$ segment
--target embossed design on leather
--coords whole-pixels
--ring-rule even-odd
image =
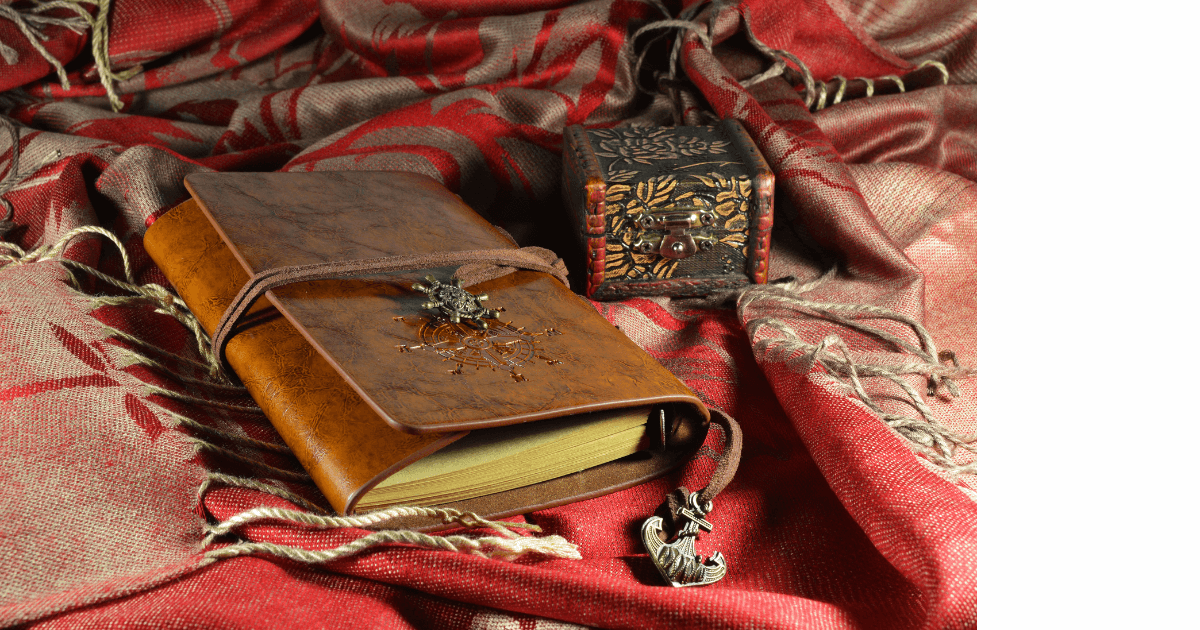
[[[546,273],[521,271],[470,287],[472,292],[485,293],[514,313],[529,330],[555,328],[564,332],[554,356],[564,362],[555,378],[538,380],[515,389],[506,373],[481,372],[472,379],[446,379],[442,373],[415,371],[400,379],[382,364],[395,342],[387,329],[394,315],[418,315],[428,297],[407,287],[429,273],[447,283],[453,270],[443,269],[296,284],[269,291],[266,296],[338,373],[385,421],[397,429],[419,433],[469,430],[639,404],[647,391],[672,400],[695,400],[691,392],[645,352],[595,312],[595,308]],[[195,173],[184,180],[250,274],[274,267],[381,256],[473,249],[516,248],[512,242],[442,186],[428,178],[411,173],[327,172],[319,173]]]
[[[423,343],[417,345],[399,344],[393,347],[403,354],[419,350],[431,351],[456,366],[447,373],[460,376],[464,374],[463,367],[488,368],[493,371],[499,369],[507,371],[514,382],[526,382],[528,378],[516,370],[536,359],[543,361],[548,365],[561,365],[562,361],[546,355],[537,336],[557,336],[563,334],[552,327],[536,333],[527,332],[523,327],[514,327],[510,321],[494,324],[485,329],[478,329],[464,323],[450,321],[443,318],[431,318],[421,322],[409,322],[405,317],[394,317],[396,321],[419,326],[417,334]]]
[[[449,383],[452,396],[430,401],[406,370],[400,379],[384,366],[395,357],[385,329],[396,314],[418,315],[424,296],[391,277],[309,282],[281,289],[256,302],[250,313],[261,314],[230,340],[226,354],[235,371],[336,510],[353,513],[358,498],[386,476],[464,435],[452,420],[470,413],[488,413],[494,425],[508,424],[585,411],[637,405],[664,405],[674,410],[679,424],[669,435],[670,447],[538,484],[448,505],[492,518],[528,512],[620,490],[661,475],[690,458],[704,439],[708,412],[688,389],[576,296],[547,274],[522,271],[476,286],[515,312],[545,314],[522,321],[530,331],[553,327],[564,332],[548,355],[565,360],[548,380],[498,387],[495,379],[510,380],[504,371],[481,370],[471,379],[435,377]],[[312,197],[310,193],[338,188],[343,207],[376,203],[378,198],[403,199],[421,219],[441,222],[422,230],[425,239],[406,238],[427,249],[437,246],[428,235],[472,241],[470,248],[509,247],[511,243],[436,182],[413,174],[350,172],[287,174],[213,174],[226,201],[241,204],[247,224],[263,220],[264,207]],[[237,256],[194,199],[166,213],[146,231],[145,248],[210,335],[238,289],[249,279],[245,255]],[[406,391],[407,422],[428,421],[420,435],[396,430],[409,428],[384,417],[350,385],[290,317],[280,317],[271,304],[312,300],[309,308],[330,310],[357,326],[370,319],[349,306],[365,299],[378,310],[373,321],[381,321],[374,368]],[[270,221],[258,264],[288,264],[290,260],[270,260],[303,247],[306,240],[330,232],[346,236],[336,250],[366,240],[371,248],[389,246],[399,228],[409,235],[415,224],[382,226],[383,232],[369,232],[378,222],[368,213],[353,213],[323,229],[289,219]],[[626,372],[639,384],[618,396],[596,399],[609,385],[600,382]],[[555,398],[552,404],[529,404],[530,385]],[[435,520],[416,519],[392,525],[433,529],[446,526]],[[288,247],[267,248],[272,238],[283,238]],[[569,357],[587,356],[587,365],[572,366]],[[332,208],[316,222],[332,221],[338,211]],[[425,413],[430,404],[448,414],[450,422],[437,413]],[[510,402],[503,389],[519,393]],[[217,200],[198,195],[207,204]]]
[[[381,419],[319,355],[290,322],[279,316],[265,299],[259,299],[250,312],[260,314],[252,328],[231,338],[225,355],[247,389],[334,508],[344,514],[351,508],[355,494],[379,472],[421,458],[466,433],[416,435],[398,432]],[[147,251],[210,335],[226,308],[249,277],[196,204],[190,199],[159,218],[147,231],[143,242]]]

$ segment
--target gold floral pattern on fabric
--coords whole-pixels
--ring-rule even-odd
[[[740,252],[743,258],[748,257],[747,240],[748,217],[752,192],[752,183],[749,178],[724,176],[719,173],[709,173],[705,175],[687,175],[696,185],[681,188],[679,177],[674,175],[657,176],[637,183],[609,183],[605,197],[607,230],[605,280],[640,280],[673,278],[681,261],[635,251],[633,246],[641,230],[635,220],[644,213],[667,208],[693,206],[711,209],[719,217],[714,231],[719,235],[718,242]]]

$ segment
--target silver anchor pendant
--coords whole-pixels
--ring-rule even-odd
[[[678,508],[678,515],[687,519],[674,542],[666,543],[661,538],[663,521],[661,517],[653,516],[645,521],[641,530],[641,537],[652,561],[664,579],[674,587],[702,586],[714,583],[723,578],[726,572],[726,562],[719,550],[707,560],[696,554],[695,544],[700,528],[710,533],[714,527],[703,518],[712,508],[711,500],[705,507],[698,504],[699,493],[693,492],[688,499],[688,505]]]

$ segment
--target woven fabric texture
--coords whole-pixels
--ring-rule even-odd
[[[15,146],[0,127],[0,214],[12,207],[0,254],[0,626],[42,628],[192,627],[602,628],[967,628],[976,625],[976,485],[969,435],[975,433],[976,131],[975,4],[956,0],[823,0],[716,2],[513,0],[131,0],[54,3],[0,0],[0,112],[18,131]],[[715,430],[696,458],[672,476],[600,498],[518,517],[577,545],[582,559],[528,556],[508,560],[388,543],[316,566],[262,553],[217,560],[208,554],[236,543],[257,542],[310,550],[330,549],[372,534],[357,527],[315,529],[281,521],[257,521],[210,540],[204,528],[256,507],[328,508],[249,397],[214,378],[188,321],[141,244],[147,226],[187,196],[182,177],[196,171],[406,170],[434,177],[521,243],[572,255],[570,226],[560,193],[563,127],[704,124],[724,117],[741,121],[777,175],[769,285],[706,300],[650,298],[594,303],[598,310],[714,407],[737,418],[746,436],[741,468],[707,517],[716,528],[699,536],[700,553],[723,553],[730,573],[712,587],[675,589],[664,586],[637,538],[638,527],[675,487],[703,488],[723,445]]]

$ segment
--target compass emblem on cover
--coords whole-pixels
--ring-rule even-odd
[[[433,351],[445,361],[454,361],[455,367],[450,374],[462,375],[464,367],[487,368],[507,371],[515,382],[528,380],[517,369],[535,359],[544,361],[549,365],[556,365],[562,362],[542,354],[539,337],[563,334],[552,328],[535,333],[496,319],[504,309],[484,309],[479,302],[487,299],[486,294],[475,296],[463,289],[457,280],[452,286],[427,276],[428,286],[416,284],[413,288],[429,295],[431,299],[422,306],[440,311],[441,316],[436,316],[420,323],[418,333],[421,343],[417,345],[402,344],[395,346],[401,353],[423,350]],[[402,317],[397,317],[393,320],[409,322]],[[491,325],[482,319],[495,320]]]
[[[464,319],[485,330],[490,326],[483,319],[496,319],[501,311],[484,308],[481,303],[489,298],[487,294],[474,295],[462,288],[462,281],[456,278],[453,284],[443,284],[431,275],[425,277],[428,285],[414,283],[412,288],[428,295],[430,300],[423,304],[423,308],[438,309],[453,323],[458,324]]]

